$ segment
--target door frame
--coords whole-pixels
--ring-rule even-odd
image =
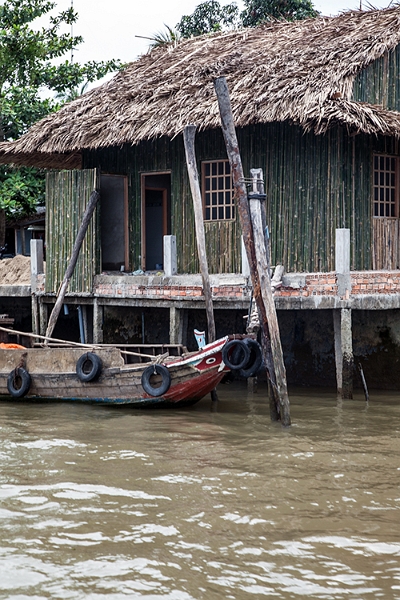
[[[171,175],[171,171],[155,171],[149,172],[141,173],[141,267],[144,272],[146,269],[146,190],[157,191],[162,191],[163,195],[162,224],[163,236],[168,234],[168,188],[162,187],[146,186],[146,177],[150,176],[167,175]]]
[[[129,252],[129,211],[128,188],[128,176],[123,174],[103,172],[99,172],[100,190],[101,193],[101,176],[116,177],[123,178],[123,217],[124,221],[123,225],[124,245],[124,267],[125,271],[129,271],[130,267]],[[101,262],[103,262],[103,257],[101,257]],[[100,207],[100,216],[101,214],[101,205]],[[101,245],[101,239],[100,242]]]

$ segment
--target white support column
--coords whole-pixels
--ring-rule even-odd
[[[183,334],[183,310],[179,309],[172,305],[170,308],[170,344],[182,344]]]
[[[167,235],[163,237],[163,268],[165,276],[174,276],[177,272],[177,261],[176,240],[176,236],[171,235]]]
[[[43,297],[39,296],[38,298],[39,304],[39,315],[40,329],[39,334],[43,336],[46,334],[47,325],[48,317],[48,305],[46,304],[42,301]]]
[[[36,292],[37,275],[44,273],[43,244],[43,240],[30,240],[31,264],[31,290],[33,293]]]
[[[333,317],[334,321],[335,355],[337,382],[337,389],[342,398],[353,398],[353,377],[354,363],[352,341],[352,325],[351,308],[334,309]],[[338,296],[343,299],[348,300],[351,294],[350,257],[350,229],[336,229],[335,260],[335,267],[337,280]]]
[[[31,293],[32,315],[32,332],[40,334],[40,319],[38,302],[37,291],[37,275],[44,273],[43,246],[43,240],[31,240],[30,243],[31,265]],[[25,231],[22,229],[20,234],[24,235]]]
[[[354,362],[352,342],[352,334],[351,309],[347,308],[334,310],[333,314],[334,324],[335,350],[336,375],[337,379],[337,386],[338,394],[345,399],[351,399],[353,396],[353,380]]]
[[[345,298],[349,297],[351,293],[350,261],[350,229],[336,229],[335,260],[335,267],[337,279],[338,291],[338,296]]]
[[[96,297],[93,302],[93,344],[99,344],[103,343],[103,328],[104,308],[99,302]]]

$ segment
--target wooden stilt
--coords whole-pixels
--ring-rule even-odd
[[[86,210],[83,217],[81,225],[76,238],[70,261],[68,265],[59,291],[57,297],[57,299],[50,316],[46,332],[46,337],[51,337],[59,315],[69,283],[76,265],[79,254],[88,226],[97,204],[100,198],[100,195],[95,189],[91,194]]]
[[[362,363],[358,363],[358,366],[362,383],[364,391],[366,401],[368,402],[369,400],[369,394],[367,385],[366,380],[364,374],[363,368],[361,364]]]
[[[204,226],[203,207],[195,154],[195,139],[196,127],[190,124],[185,127],[183,134],[187,166],[194,208],[197,246],[203,286],[203,292],[205,300],[207,321],[208,337],[208,343],[215,341],[216,335],[211,288],[210,284],[206,251]],[[216,389],[211,391],[211,397],[213,401],[218,400]]]
[[[206,251],[204,225],[203,208],[196,161],[194,144],[195,140],[196,127],[190,124],[185,127],[183,134],[187,166],[189,179],[193,202],[195,219],[196,234],[196,238],[200,267],[203,285],[203,291],[206,307],[208,334],[208,343],[215,341],[216,337],[212,298],[211,288],[210,284]]]
[[[277,380],[277,387],[279,404],[276,408],[283,425],[287,426],[291,424],[289,401],[286,383],[286,374],[280,344],[279,330],[277,326],[276,315],[266,263],[265,243],[263,242],[264,251],[259,242],[259,234],[257,230],[257,242],[258,248],[256,253],[255,241],[253,237],[253,230],[242,165],[233,119],[227,83],[225,77],[220,77],[215,80],[214,84],[219,106],[222,129],[230,163],[245,247],[249,264],[253,288],[254,297],[260,313],[262,333],[266,339],[270,340]],[[261,235],[263,240],[264,236],[261,223]],[[260,257],[263,252],[264,258]]]

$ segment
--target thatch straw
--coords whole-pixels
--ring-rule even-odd
[[[351,11],[329,18],[323,17],[290,23],[281,22],[238,31],[204,36],[184,41],[172,47],[157,48],[130,65],[108,82],[87,93],[36,124],[17,142],[0,144],[0,162],[59,167],[79,167],[81,150],[138,143],[143,140],[164,136],[175,137],[190,122],[200,130],[219,127],[220,119],[212,82],[216,76],[225,75],[229,86],[236,125],[243,126],[254,123],[288,120],[318,134],[324,133],[333,123],[345,126],[351,132],[400,136],[400,114],[374,105],[351,101],[353,84],[356,74],[400,44],[400,7],[385,10]]]

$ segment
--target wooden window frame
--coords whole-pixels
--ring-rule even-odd
[[[216,160],[209,160],[201,162],[202,182],[203,218],[208,223],[226,221],[236,221],[236,208],[234,198],[234,191],[232,175],[230,169],[230,165],[228,159],[220,159]],[[230,179],[230,187],[226,185],[228,176]]]
[[[373,191],[372,208],[372,212],[373,218],[380,219],[378,218],[394,219],[400,217],[400,157],[395,155],[385,154],[373,154],[373,174],[372,187]]]

